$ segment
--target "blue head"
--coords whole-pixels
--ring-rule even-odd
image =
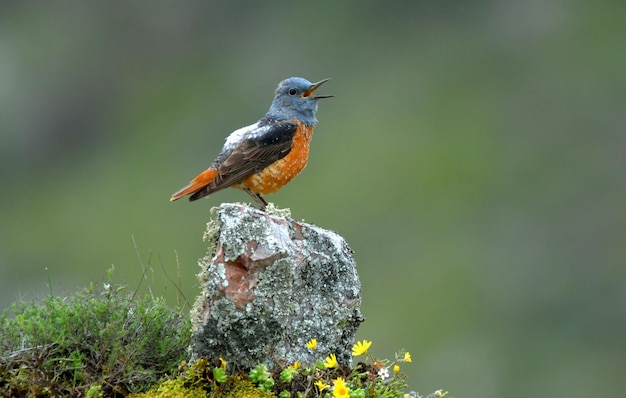
[[[317,88],[330,79],[324,79],[316,83],[312,83],[303,78],[297,77],[292,77],[280,82],[275,92],[275,97],[266,116],[279,119],[296,119],[301,121],[308,125],[314,125],[317,121],[315,117],[318,99],[332,97],[332,95],[314,95],[314,92]]]

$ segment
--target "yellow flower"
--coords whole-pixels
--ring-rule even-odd
[[[226,370],[227,361],[225,361],[221,356],[219,359],[221,364],[220,365],[221,368],[225,370]]]
[[[318,388],[320,392],[329,387],[330,386],[326,384],[320,379],[314,383]]]
[[[407,352],[409,351],[405,352],[403,360],[405,362],[410,362],[408,363],[412,362],[411,356],[409,352]]]
[[[317,346],[317,340],[315,339],[311,339],[306,343],[306,347],[311,350],[316,350]]]
[[[367,351],[371,345],[372,343],[371,341],[363,340],[361,341],[360,341],[355,344],[354,345],[352,349],[352,356],[357,356],[364,355]]]
[[[345,385],[344,380],[343,378],[339,377],[334,381],[333,382],[334,386],[333,393],[333,397],[338,398],[345,398],[349,397],[349,395],[350,389]]]
[[[325,358],[325,360],[324,364],[325,368],[333,368],[337,366],[337,362],[336,355],[331,353],[328,357]]]
[[[400,366],[396,364],[393,369],[394,373],[398,373],[400,370]]]
[[[301,362],[299,361],[294,362],[292,365],[290,365],[287,367],[291,369],[298,370],[301,366]]]

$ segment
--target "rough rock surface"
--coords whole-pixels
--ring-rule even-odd
[[[288,216],[281,215],[270,205],[267,213],[244,205],[227,203],[217,207],[216,216],[208,224],[205,240],[209,243],[209,254],[198,262],[203,269],[199,275],[203,292],[198,298],[193,309],[194,331],[191,345],[192,359],[205,358],[212,360],[221,357],[246,369],[263,362],[272,369],[299,361],[307,365],[324,358],[331,353],[335,354],[340,364],[351,365],[351,348],[354,343],[356,330],[363,319],[360,312],[361,295],[360,284],[351,250],[340,235],[312,225],[296,221]],[[314,338],[318,341],[317,351],[306,349],[306,342]]]

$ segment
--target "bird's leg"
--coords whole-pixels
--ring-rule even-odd
[[[268,203],[260,194],[252,192],[249,188],[244,188],[244,191],[250,195],[255,201],[255,202],[259,204],[262,211],[265,211],[266,207]]]

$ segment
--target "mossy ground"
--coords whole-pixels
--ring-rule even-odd
[[[129,398],[203,398],[207,397],[224,398],[258,398],[273,397],[275,395],[262,391],[244,376],[230,376],[223,379],[218,383],[215,379],[212,368],[206,360],[199,360],[187,367],[175,378],[166,380],[152,387],[149,391],[130,395]]]
[[[50,296],[38,302],[17,303],[0,315],[0,396],[48,397],[53,396],[82,397],[116,397],[129,396],[135,398],[216,397],[329,397],[333,396],[356,397],[419,397],[416,393],[405,394],[405,375],[399,371],[399,362],[410,362],[410,353],[402,351],[392,360],[379,360],[366,353],[371,342],[359,342],[353,350],[366,357],[353,368],[338,365],[334,355],[319,359],[316,363],[305,365],[299,363],[287,364],[280,369],[269,370],[263,363],[249,370],[219,358],[211,360],[200,359],[188,365],[185,361],[191,337],[191,322],[188,313],[168,308],[163,299],[150,296],[136,298],[122,286],[112,284],[109,272],[109,282],[97,287],[93,284],[70,297],[63,298]],[[306,343],[307,348],[316,353],[316,340]],[[441,397],[446,394],[438,390],[427,398]],[[346,395],[336,395],[340,383]]]
[[[135,298],[122,287],[107,283],[97,288],[93,285],[68,298],[50,297],[39,302],[13,304],[11,311],[5,310],[0,319],[0,396],[27,396],[31,397],[58,396],[116,397],[137,391],[144,391],[178,366],[185,357],[191,334],[189,317],[168,307],[163,299],[150,297]]]

